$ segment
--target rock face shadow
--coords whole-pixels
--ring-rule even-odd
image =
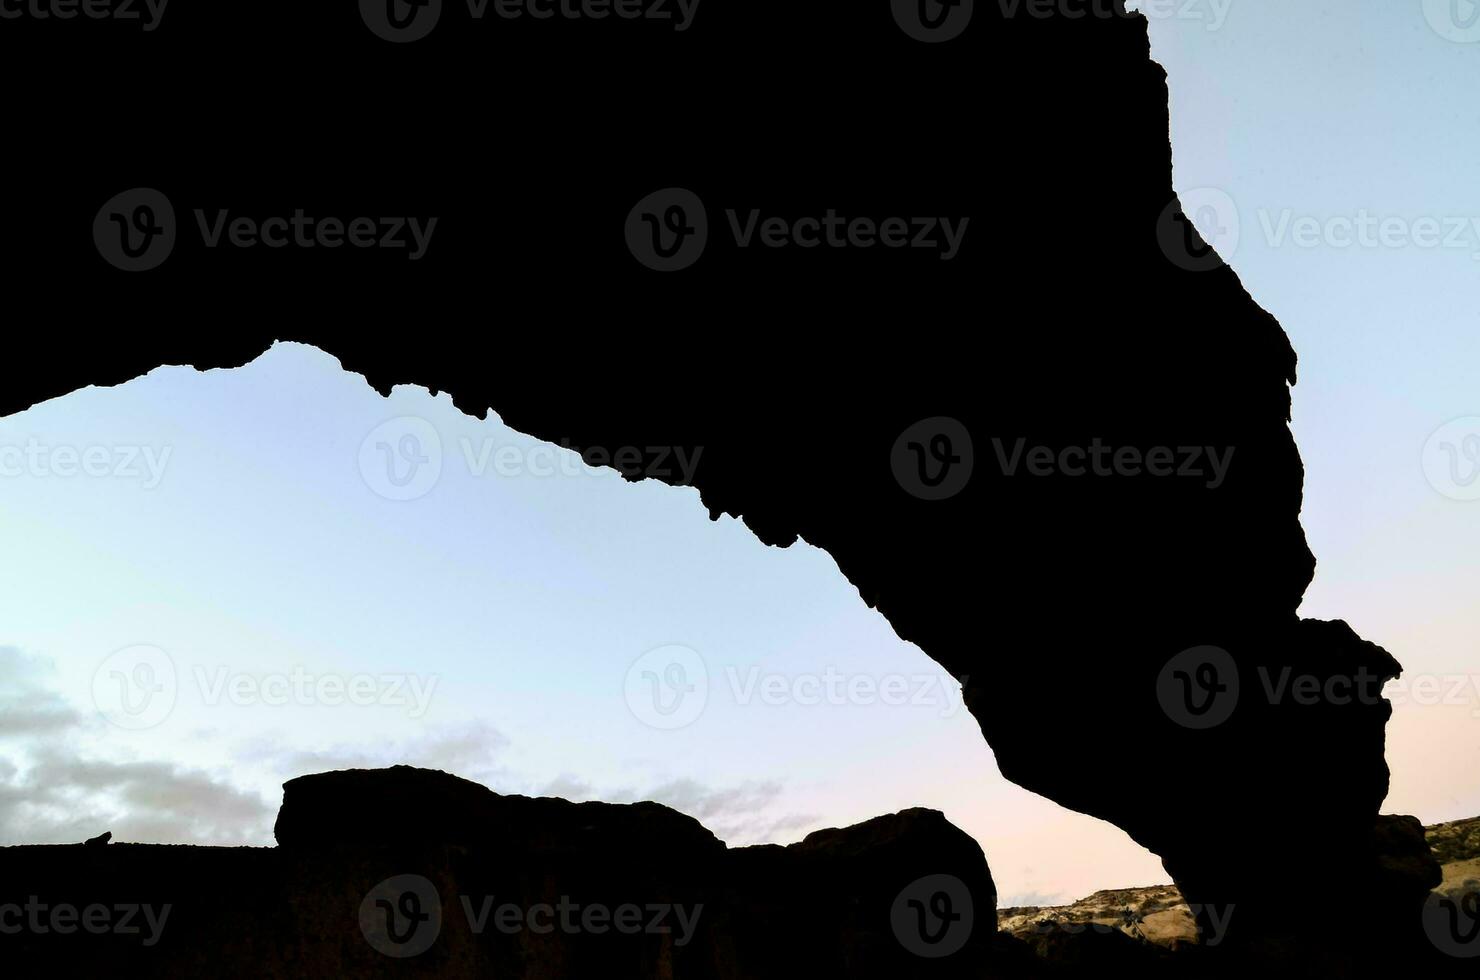
[[[401,45],[396,75],[419,83],[364,99],[342,99],[345,78],[382,78],[384,52],[345,41],[335,4],[298,5],[292,30],[224,3],[191,15],[200,34],[159,32],[158,58],[99,37],[82,49],[37,44],[42,69],[78,57],[152,95],[148,122],[96,99],[89,77],[51,80],[74,123],[59,137],[49,107],[15,106],[16,131],[35,134],[30,191],[15,199],[3,259],[11,298],[60,322],[108,325],[81,342],[72,330],[37,329],[7,361],[0,413],[93,384],[118,384],[164,363],[238,367],[281,339],[329,350],[383,393],[404,382],[450,393],[462,409],[610,462],[617,447],[704,447],[690,482],[712,514],[738,515],[765,542],[785,546],[801,538],[828,551],[868,604],[964,683],[968,704],[1006,777],[1065,806],[1113,822],[1158,855],[1191,903],[1235,908],[1228,945],[1362,964],[1408,943],[1430,872],[1399,873],[1381,857],[1394,828],[1376,820],[1387,789],[1382,698],[1297,697],[1307,680],[1321,692],[1383,683],[1400,665],[1343,623],[1302,620],[1296,613],[1315,566],[1299,523],[1303,470],[1288,424],[1297,360],[1285,334],[1192,223],[1172,178],[1165,73],[1151,59],[1145,23],[1117,1],[1107,17],[1011,16],[1006,5],[975,4],[972,24],[946,43],[919,43],[881,3],[790,4],[710,3],[680,45],[651,33],[618,45],[600,31],[438,30],[434,40]],[[449,214],[425,259],[269,249],[228,253],[194,240],[193,211],[222,203],[269,215],[305,204],[365,213]],[[927,250],[752,248],[724,239],[729,217],[758,207],[787,219],[839,209],[875,218],[973,219],[952,259]],[[123,273],[100,256],[86,221],[125,187],[160,188],[178,212],[180,239],[160,268]],[[704,201],[711,241],[690,267],[660,273],[635,261],[622,227],[637,201],[678,186]],[[498,124],[520,155],[512,179],[491,179],[484,127],[488,92],[519,89],[539,77],[540,98],[501,100]],[[234,124],[211,133],[182,78],[216,77],[218,64],[259,64],[264,50],[296,55],[294,72],[229,72],[211,92],[211,115]],[[1340,900],[1314,903],[1292,924],[1285,896],[1314,879]],[[1155,767],[1107,762],[1125,742],[1157,746]],[[367,133],[408,149],[392,168],[365,150]],[[96,146],[127,147],[124,171],[97,167]],[[285,173],[283,147],[313,147]],[[119,311],[141,312],[143,327],[118,328]],[[1313,849],[1296,827],[1318,827],[1324,845]],[[591,78],[624,83],[593,99]]]

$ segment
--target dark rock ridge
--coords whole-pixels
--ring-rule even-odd
[[[139,933],[23,930],[0,938],[0,955],[13,976],[144,975],[166,977],[492,976],[536,980],[563,978],[757,978],[993,976],[1024,957],[1011,943],[999,950],[993,881],[979,845],[934,810],[912,809],[840,830],[817,831],[798,844],[728,849],[696,821],[656,803],[621,805],[502,795],[446,773],[400,766],[384,770],[350,770],[303,777],[287,782],[273,849],[112,844],[105,849],[74,846],[0,848],[0,905],[140,906],[164,923],[156,934],[143,913],[134,916]],[[931,908],[931,878],[944,875],[955,881],[947,940],[955,940],[949,956],[924,958],[907,945],[911,897]]]
[[[110,38],[78,51],[33,34],[31,70],[14,58],[17,91],[50,65],[86,60],[94,74],[50,78],[47,103],[18,103],[8,124],[28,150],[28,193],[13,200],[3,255],[11,303],[46,313],[7,349],[0,413],[91,384],[117,384],[162,364],[241,366],[278,339],[317,344],[383,391],[403,382],[450,393],[460,407],[608,461],[619,448],[704,447],[693,481],[710,513],[738,515],[764,542],[817,544],[897,630],[964,681],[968,703],[1007,778],[1068,807],[1111,821],[1159,855],[1190,901],[1239,908],[1229,943],[1318,943],[1351,964],[1398,940],[1373,913],[1409,896],[1385,894],[1370,842],[1387,783],[1384,700],[1302,703],[1263,692],[1287,671],[1318,683],[1397,675],[1397,661],[1341,623],[1301,620],[1296,613],[1315,566],[1299,523],[1303,469],[1287,424],[1297,359],[1279,325],[1175,217],[1165,80],[1139,17],[1010,16],[1005,6],[979,2],[971,28],[950,44],[918,44],[902,35],[883,4],[713,2],[681,40],[650,32],[615,41],[616,22],[543,31],[462,24],[392,51],[360,29],[347,43],[338,4],[299,5],[291,30],[237,2],[206,5],[178,30],[152,34],[148,57]],[[440,214],[445,221],[428,256],[204,247],[194,240],[194,207],[272,216],[302,205],[326,213]],[[823,213],[972,217],[960,254],[948,263],[926,251],[742,248],[727,238],[728,209],[794,218]],[[159,271],[124,276],[102,263],[85,231],[101,203],[127,186],[160,186],[177,203],[182,242]],[[665,276],[638,267],[620,235],[624,217],[639,198],[666,185],[688,187],[708,202],[712,243],[695,267]],[[1232,450],[1227,476],[1033,475],[1011,459],[1024,447]],[[1204,644],[1227,650],[1242,682],[1236,711],[1211,730],[1184,728],[1157,703],[1157,676],[1170,657]],[[941,415],[960,421],[974,443],[972,476],[949,499],[923,499],[891,470],[891,449],[908,426]],[[1157,748],[1157,766],[1120,765],[1087,756],[1110,733]],[[151,97],[146,116],[94,99],[92,76],[126,78]],[[1312,879],[1344,898],[1289,921],[1286,897]],[[192,90],[179,79],[211,78],[207,127]],[[398,79],[374,85],[374,97],[348,94],[346,79]],[[1295,827],[1319,827],[1327,846],[1312,851]],[[265,61],[290,72],[218,71]],[[55,100],[71,112],[65,134],[53,125]],[[490,93],[511,93],[487,127]],[[629,475],[678,478],[634,464]]]

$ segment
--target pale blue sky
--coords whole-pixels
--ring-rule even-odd
[[[695,492],[584,469],[565,456],[555,475],[538,476],[540,444],[409,387],[384,400],[325,353],[289,344],[236,372],[166,368],[113,390],[86,390],[0,422],[0,447],[47,446],[46,464],[0,480],[0,842],[79,839],[110,828],[118,838],[268,843],[282,779],[315,769],[406,761],[452,769],[505,791],[616,799],[655,797],[692,813],[733,843],[798,840],[805,832],[915,805],[936,806],[983,843],[1006,905],[1076,897],[1099,888],[1166,880],[1156,860],[1113,829],[1007,785],[946,675],[863,604],[827,555],[807,546],[767,549],[733,520],[710,521]],[[1471,226],[1463,247],[1301,245],[1264,230],[1368,214],[1405,221],[1480,218],[1480,43],[1455,43],[1437,33],[1419,2],[1233,0],[1218,17],[1159,16],[1150,23],[1155,53],[1171,75],[1177,189],[1219,189],[1237,209],[1239,240],[1230,258],[1253,296],[1283,322],[1302,359],[1293,426],[1308,470],[1304,523],[1320,565],[1304,614],[1347,619],[1419,674],[1450,680],[1478,674],[1480,503],[1447,497],[1424,475],[1425,442],[1446,421],[1480,414],[1480,226]],[[1390,731],[1394,791],[1386,808],[1430,821],[1480,813],[1480,691],[1469,685],[1455,704],[1400,704]],[[701,655],[711,678],[705,710],[680,730],[653,728],[628,703],[628,667],[649,650],[679,644]],[[441,476],[416,500],[386,500],[373,472],[382,424],[419,417],[441,443]],[[751,671],[792,684],[835,671],[872,683],[897,678],[917,703],[740,703]],[[137,679],[135,663],[109,655],[143,645],[169,656],[174,706],[136,729],[107,721],[115,669]],[[294,673],[369,683],[367,706],[322,689],[306,704],[265,704]],[[57,447],[106,447],[105,476],[71,475]],[[513,470],[473,472],[484,446],[513,446]],[[128,447],[144,449],[132,475],[112,473]]]

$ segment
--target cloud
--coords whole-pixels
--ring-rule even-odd
[[[259,739],[245,744],[238,754],[242,761],[263,764],[287,778],[313,773],[352,768],[377,768],[400,764],[444,770],[473,779],[480,779],[496,772],[493,766],[494,759],[510,742],[497,728],[481,722],[470,722],[466,724],[431,728],[422,736],[394,743],[341,744],[322,749],[303,750],[284,747],[278,739]]]
[[[0,646],[0,744],[8,754],[0,757],[0,844],[76,842],[109,830],[118,841],[215,844],[237,844],[269,838],[273,809],[260,796],[239,789],[203,771],[161,761],[115,761],[91,756],[78,748],[78,736],[86,732],[88,720],[46,684],[54,671],[50,662]]]
[[[274,809],[258,795],[238,789],[205,772],[162,762],[117,762],[69,757],[58,749],[44,748],[35,751],[31,764],[23,771],[11,763],[0,767],[0,840],[7,844],[76,842],[109,830],[119,842],[238,844],[269,839]]]
[[[1046,893],[1035,890],[1031,890],[1012,895],[999,897],[998,908],[1015,908],[1032,907],[1036,908],[1057,907],[1069,904],[1073,901],[1062,892]]]
[[[51,664],[9,647],[0,647],[0,745],[10,754],[0,756],[0,844],[76,842],[110,829],[118,841],[213,844],[269,843],[276,805],[211,773],[165,761],[111,760],[81,750],[76,736],[84,733],[89,722],[47,685]],[[671,780],[645,791],[630,789],[602,792],[580,776],[564,772],[543,785],[517,777],[496,765],[510,740],[491,724],[474,721],[432,728],[415,737],[394,742],[376,741],[305,749],[292,746],[287,735],[277,734],[242,742],[232,755],[239,764],[259,765],[282,779],[338,769],[382,767],[401,764],[444,770],[492,786],[523,785],[526,791],[578,801],[600,799],[616,802],[656,801],[693,817],[731,845],[772,841],[818,825],[814,815],[775,813],[784,791],[780,781],[750,781],[719,789],[689,778]]]
[[[730,788],[716,789],[692,779],[685,778],[664,783],[643,794],[622,793],[607,797],[630,800],[643,799],[661,803],[697,819],[722,840],[733,846],[774,841],[780,836],[790,836],[802,828],[816,828],[819,819],[813,815],[799,814],[776,815],[773,808],[781,799],[784,788],[783,783],[772,781],[748,781]]]
[[[39,658],[27,657],[14,647],[0,645],[0,739],[55,733],[80,724],[81,717],[63,698],[43,685],[42,679],[50,674],[50,664]]]
[[[590,783],[568,774],[561,774],[547,784],[537,792],[537,796],[556,797],[577,802],[593,799],[593,787]]]

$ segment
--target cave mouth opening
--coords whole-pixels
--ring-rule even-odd
[[[826,553],[805,543],[768,548],[734,518],[711,520],[694,489],[625,479],[561,446],[516,433],[491,414],[480,421],[421,388],[398,387],[385,398],[319,349],[284,343],[237,370],[163,368],[116,388],[83,390],[0,421],[0,444],[23,450],[23,472],[3,482],[8,636],[0,637],[6,686],[37,707],[6,746],[3,774],[19,801],[0,828],[6,843],[77,841],[109,829],[119,841],[268,845],[283,781],[312,771],[405,764],[444,769],[503,792],[622,802],[651,798],[695,817],[729,845],[797,841],[808,832],[917,806],[937,808],[982,843],[1006,905],[1062,903],[1109,885],[1165,880],[1156,860],[1107,824],[1064,810],[1001,779],[953,678],[866,606]],[[608,459],[702,467],[702,447],[609,447]]]

